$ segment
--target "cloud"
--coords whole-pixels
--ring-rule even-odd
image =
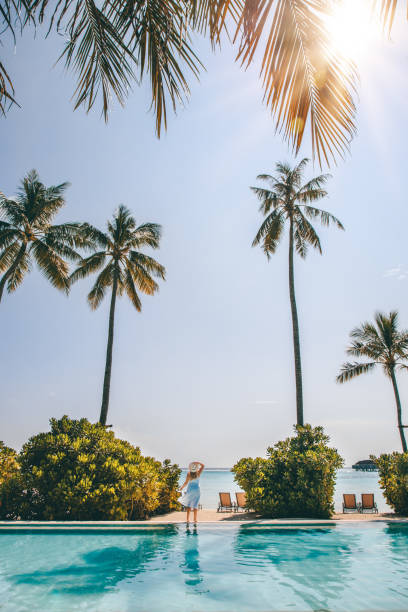
[[[399,264],[398,266],[389,269],[384,272],[383,277],[390,278],[395,278],[398,280],[405,280],[408,276],[408,268],[402,264]]]

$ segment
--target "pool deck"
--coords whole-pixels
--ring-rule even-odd
[[[265,519],[253,512],[243,513],[219,513],[215,510],[200,510],[198,519],[200,524],[218,526],[246,525],[253,527],[259,526],[292,527],[333,526],[342,524],[375,523],[391,523],[408,524],[408,518],[389,513],[369,514],[336,514],[330,519]],[[69,531],[73,533],[95,531],[107,533],[129,531],[145,528],[151,529],[164,528],[185,523],[186,516],[185,512],[173,512],[168,514],[154,517],[145,521],[0,521],[0,531],[24,532],[63,532]]]
[[[397,521],[408,522],[408,517],[404,517],[398,516],[393,513],[380,513],[376,514],[370,513],[358,513],[334,514],[331,519],[294,519],[264,519],[253,512],[218,512],[212,509],[203,509],[198,512],[198,522],[244,522],[249,521],[253,522],[279,524],[283,522],[296,524],[300,522],[314,523],[348,521]],[[181,523],[186,521],[186,512],[173,512],[168,514],[153,517],[146,522],[150,523]],[[192,520],[192,512],[190,517]]]

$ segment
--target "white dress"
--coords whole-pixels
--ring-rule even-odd
[[[199,502],[200,498],[200,492],[199,477],[188,482],[187,487],[185,493],[181,498],[181,502],[184,507],[194,509],[198,509]]]

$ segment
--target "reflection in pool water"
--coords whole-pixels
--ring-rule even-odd
[[[333,612],[399,611],[408,610],[408,527],[379,524],[322,528],[289,529],[253,528],[249,526],[171,526],[164,530],[152,529],[129,533],[99,534],[95,533],[73,534],[0,534],[0,608],[2,612],[42,611],[59,612],[133,612],[192,611],[213,612],[304,611],[329,610]]]
[[[197,525],[186,526],[186,536],[184,546],[184,557],[180,566],[185,577],[185,584],[193,587],[198,585],[203,581],[200,570],[200,565],[199,546]]]

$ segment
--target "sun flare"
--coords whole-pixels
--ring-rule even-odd
[[[348,59],[354,60],[357,64],[367,60],[372,52],[376,42],[380,39],[381,33],[381,28],[378,18],[372,10],[372,4],[365,0],[343,0],[336,3],[332,12],[326,19],[326,26],[333,49],[338,51]]]

